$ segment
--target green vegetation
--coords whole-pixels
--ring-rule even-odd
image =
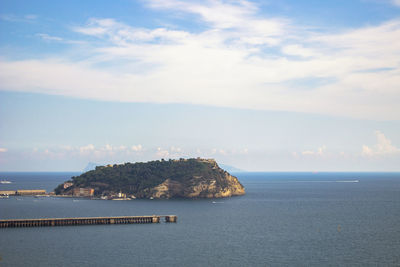
[[[218,167],[217,163],[213,160],[206,160],[198,158],[196,159],[189,159],[152,161],[145,163],[128,163],[117,165],[98,166],[96,169],[70,179],[74,186],[64,189],[62,184],[55,189],[55,194],[72,194],[72,188],[94,188],[96,196],[105,195],[111,195],[120,192],[129,195],[134,195],[139,198],[146,197],[148,190],[162,183],[167,179],[178,182],[185,186],[193,186],[194,180],[196,183],[203,182],[208,182],[215,179],[216,185],[220,188],[224,188],[228,186],[228,182],[226,178],[227,173]]]

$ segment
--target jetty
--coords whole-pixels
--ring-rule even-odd
[[[162,217],[168,223],[177,223],[177,215],[152,215],[150,216],[127,216],[105,217],[88,217],[66,218],[52,218],[30,219],[12,219],[0,220],[0,228],[30,227],[62,226],[92,225],[101,225],[124,224],[141,224],[156,223],[160,223]]]

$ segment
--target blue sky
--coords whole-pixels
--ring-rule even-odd
[[[73,171],[83,169],[89,161],[102,164],[197,156],[215,158],[220,162],[251,171],[399,171],[400,153],[400,0],[324,1],[180,1],[176,0],[114,1],[14,1],[3,1],[0,10],[0,171]]]

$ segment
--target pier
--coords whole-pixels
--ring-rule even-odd
[[[27,196],[45,195],[46,195],[46,190],[40,189],[36,189],[32,190],[0,190],[0,195],[6,195]]]
[[[128,216],[106,217],[89,217],[67,218],[54,218],[32,219],[14,219],[0,220],[0,228],[30,227],[62,226],[90,225],[100,225],[123,224],[141,224],[156,223],[160,223],[162,216],[166,220],[164,221],[170,223],[177,222],[177,215],[152,215],[150,216]]]

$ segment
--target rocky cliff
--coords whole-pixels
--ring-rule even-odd
[[[119,196],[139,198],[217,198],[235,196],[246,194],[244,188],[240,183],[237,178],[231,175],[219,167],[215,160],[198,158],[194,159],[189,159],[152,161],[145,163],[129,163],[117,165],[98,166],[95,170],[87,172],[70,180],[67,188],[62,184],[55,189],[56,194],[73,194],[75,188],[93,188],[95,196],[111,198]]]

